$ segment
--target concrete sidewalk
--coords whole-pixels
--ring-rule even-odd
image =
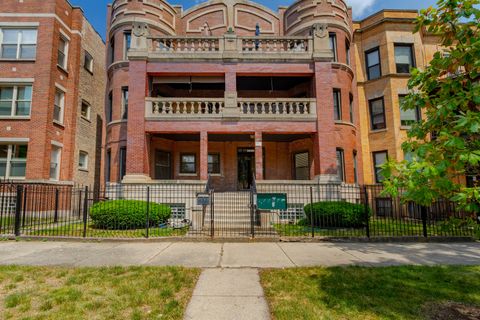
[[[155,266],[174,265],[190,267],[213,268],[278,268],[302,266],[329,266],[350,265],[381,266],[411,264],[433,265],[438,264],[480,265],[480,242],[462,243],[301,243],[220,243],[198,242],[162,242],[158,243],[106,242],[97,243],[87,242],[64,242],[0,241],[0,264],[37,265],[94,266],[133,265],[148,265]]]

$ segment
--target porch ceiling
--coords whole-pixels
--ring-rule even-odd
[[[297,140],[304,139],[308,139],[312,137],[312,134],[264,134],[263,137],[263,141],[268,142],[291,142]]]

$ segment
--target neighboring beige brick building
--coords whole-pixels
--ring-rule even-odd
[[[78,183],[91,185],[100,181],[101,136],[105,88],[105,44],[86,19],[81,8],[72,6],[67,0],[2,0],[0,11],[0,178],[30,182],[67,183]]]
[[[415,10],[383,10],[361,21],[354,23],[354,52],[357,66],[356,73],[357,78],[363,163],[364,180],[366,184],[378,182],[382,178],[375,170],[375,163],[380,164],[387,158],[401,160],[405,158],[401,145],[406,138],[409,125],[421,117],[420,112],[403,112],[400,108],[401,96],[407,94],[407,86],[410,76],[409,69],[412,65],[421,68],[426,66],[436,52],[441,51],[438,38],[421,32],[413,34],[415,18],[419,15]]]

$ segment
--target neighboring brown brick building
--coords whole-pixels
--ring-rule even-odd
[[[93,184],[100,181],[101,140],[105,81],[105,44],[86,19],[81,9],[73,6],[66,0],[31,0],[27,1],[3,0],[0,10],[0,178],[40,182]]]

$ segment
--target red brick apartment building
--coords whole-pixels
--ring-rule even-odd
[[[168,180],[205,182],[210,175],[215,189],[235,190],[249,188],[255,175],[257,183],[297,180],[328,182],[362,183],[362,152],[354,56],[351,50],[353,39],[352,11],[343,0],[298,1],[288,7],[280,7],[277,13],[257,3],[243,0],[211,0],[186,10],[162,0],[116,0],[108,9],[107,57],[108,73],[106,112],[106,182],[148,183]]]
[[[86,19],[81,8],[74,7],[66,0],[2,0],[0,10],[0,178],[10,180],[20,180],[29,182],[74,183],[93,185],[95,181],[100,181],[101,167],[101,152],[103,108],[105,104],[105,45],[100,37]]]

